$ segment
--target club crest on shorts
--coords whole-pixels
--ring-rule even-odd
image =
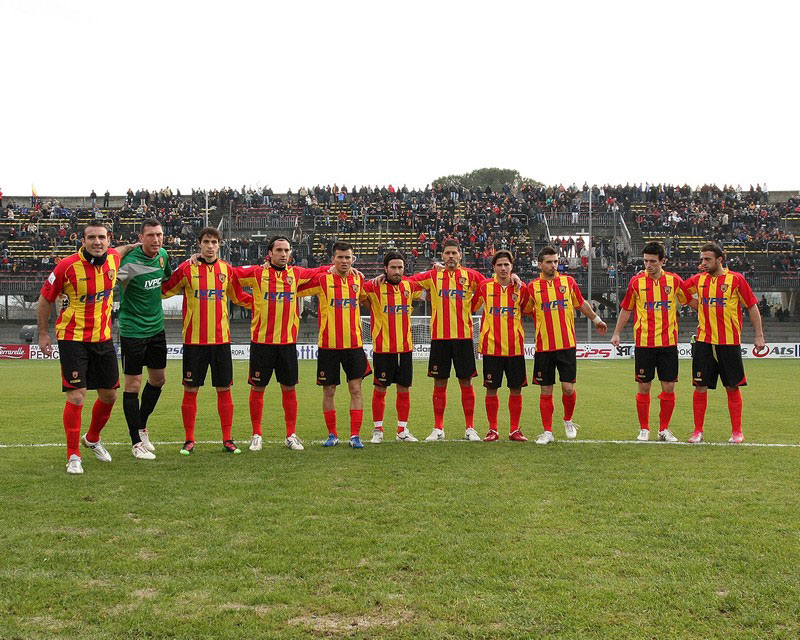
[[[72,374],[72,378],[75,379],[78,377],[78,371],[73,371]]]
[[[186,378],[190,378],[192,377],[192,373],[191,371],[187,371],[185,375]]]
[[[255,379],[259,379],[260,377],[260,371],[255,371],[253,375],[254,380]]]
[[[720,287],[720,288],[723,293],[727,292],[729,285],[727,284],[722,284]]]
[[[218,279],[221,283],[224,283],[225,282],[227,278],[226,274],[222,273],[218,273],[217,275]]]
[[[492,379],[492,375],[491,373],[487,373],[486,376],[487,380],[491,380]]]

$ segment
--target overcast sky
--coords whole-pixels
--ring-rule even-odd
[[[170,2],[73,2],[0,0],[0,22],[3,26],[0,111],[0,187],[6,195],[28,195],[33,184],[40,195],[86,195],[92,189],[120,194],[129,187],[176,188],[271,185],[276,191],[319,183],[424,185],[439,176],[490,166],[513,168],[544,183],[651,181],[673,183],[767,183],[770,190],[799,189],[798,2],[475,2]]]

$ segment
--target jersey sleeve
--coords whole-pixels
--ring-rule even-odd
[[[317,274],[302,285],[298,286],[297,293],[298,297],[316,296],[322,291],[320,282],[322,274]]]
[[[687,296],[684,286],[684,281],[677,274],[673,276],[675,277],[676,296],[679,302],[684,305],[687,305],[689,300],[689,296]]]
[[[260,277],[260,266],[253,265],[251,266],[247,266],[233,267],[232,272],[235,280],[239,282],[240,286],[253,288],[257,283],[257,282]]]
[[[185,280],[184,276],[186,267],[189,262],[184,262],[179,266],[168,280],[164,283],[162,283],[162,298],[168,298],[177,295],[182,294],[185,284]]]
[[[163,256],[165,261],[163,270],[164,272],[164,276],[163,280],[165,281],[169,279],[173,273],[168,253],[164,250],[164,254]]]
[[[294,270],[298,286],[306,283],[318,275],[328,272],[331,265],[323,265],[316,268],[295,267]]]
[[[410,295],[412,301],[418,300],[424,293],[424,289],[418,283],[414,282],[410,282]]]
[[[365,279],[361,279],[361,285],[359,288],[358,298],[360,303],[364,303],[369,301],[369,297],[368,293],[366,289],[367,282]]]
[[[579,307],[585,301],[575,279],[571,277],[568,277],[571,296],[574,307]]]
[[[476,270],[470,268],[466,268],[468,275],[470,287],[474,290],[472,291],[476,293],[481,284],[492,279],[485,276]]]
[[[422,288],[426,290],[430,290],[433,286],[436,270],[432,269],[425,272],[421,272],[408,277],[408,279],[412,282],[419,284]]]
[[[625,295],[621,303],[621,307],[627,311],[631,311],[634,309],[636,302],[635,300],[636,296],[636,289],[634,285],[637,281],[637,277],[633,277],[630,281]]]
[[[758,303],[758,301],[754,294],[750,285],[742,275],[737,273],[736,276],[738,282],[737,291],[738,296],[746,308],[749,308]]]
[[[523,285],[520,289],[520,310],[523,315],[532,315],[534,308],[533,303],[533,299],[530,293],[528,286]]]
[[[242,290],[242,286],[238,278],[234,277],[229,279],[226,294],[235,304],[245,308],[252,308],[253,297]]]
[[[683,281],[683,290],[687,300],[690,300],[698,294],[697,283],[698,279],[698,275],[693,275],[687,280]]]
[[[486,287],[483,285],[479,285],[475,293],[472,298],[471,309],[473,313],[477,311],[484,305],[485,301]]]
[[[53,270],[45,281],[41,289],[40,293],[48,302],[53,303],[63,290],[64,282],[64,276],[66,269],[65,261],[63,259]]]

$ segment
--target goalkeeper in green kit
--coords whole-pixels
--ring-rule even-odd
[[[139,237],[141,245],[127,253],[121,263],[118,276],[120,287],[119,327],[124,379],[123,408],[132,443],[132,453],[135,458],[145,460],[155,459],[155,447],[151,444],[147,428],[147,421],[155,407],[166,379],[165,375],[167,352],[161,293],[162,280],[168,279],[172,273],[167,252],[163,247],[163,231],[160,222],[152,217],[142,221]],[[142,392],[140,405],[139,394],[144,366],[148,371],[148,380]]]

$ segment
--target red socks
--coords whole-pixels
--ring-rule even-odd
[[[249,403],[249,408],[253,435],[262,435],[262,421],[264,398],[264,391],[257,392],[254,387],[250,390]]]
[[[639,423],[641,429],[649,430],[650,397],[650,394],[636,393],[636,406]]]
[[[543,427],[545,431],[552,431],[552,419],[554,412],[554,401],[552,395],[540,395],[540,410]]]
[[[323,414],[327,429],[329,434],[332,434],[338,437],[337,426],[336,410],[323,411]]]
[[[660,401],[659,426],[659,430],[663,431],[668,429],[675,406],[675,396],[674,392],[662,392],[658,397]]]
[[[186,440],[194,441],[195,424],[197,409],[197,393],[192,393],[185,390],[181,406],[181,410]]]
[[[519,429],[523,405],[523,396],[521,395],[509,395],[508,405],[510,417],[510,434]]]
[[[286,436],[287,438],[296,432],[296,426],[298,410],[298,405],[296,391],[293,389],[288,391],[282,389],[282,404],[284,412],[286,427]]]
[[[704,427],[704,421],[707,405],[707,393],[702,393],[696,390],[695,389],[693,396],[693,408],[695,431],[699,431],[702,432]]]
[[[398,420],[398,433],[405,429],[407,427],[410,410],[410,392],[397,392],[396,405]]]
[[[363,409],[350,409],[350,435],[351,437],[360,435],[362,425],[363,417]]]
[[[485,402],[486,412],[490,430],[497,431],[498,427],[499,396],[495,395],[493,396],[485,395]]]
[[[447,402],[447,391],[446,387],[436,387],[435,385],[433,392],[434,427],[437,429],[443,429],[444,415]]]
[[[726,389],[727,393],[730,418],[732,430],[732,433],[741,433],[742,429],[742,419],[743,401],[740,389],[737,388],[733,390]]]
[[[461,386],[461,396],[465,419],[466,428],[474,428],[474,417],[475,395],[474,389],[471,384],[468,386]]]
[[[63,423],[66,436],[67,448],[67,457],[75,454],[80,456],[80,437],[82,406],[66,402],[63,414]]]
[[[567,395],[562,393],[562,402],[564,410],[564,420],[567,421],[572,420],[576,403],[577,397],[577,390],[574,390],[572,395]]]
[[[223,441],[232,439],[233,404],[230,389],[217,393],[217,406],[220,419]]]
[[[372,412],[374,428],[383,431],[383,425],[386,403],[386,390],[380,391],[377,386],[373,388],[372,405]]]
[[[98,442],[100,439],[100,433],[109,420],[114,404],[113,402],[109,404],[104,403],[98,398],[93,405],[90,426],[85,438],[90,442]]]

